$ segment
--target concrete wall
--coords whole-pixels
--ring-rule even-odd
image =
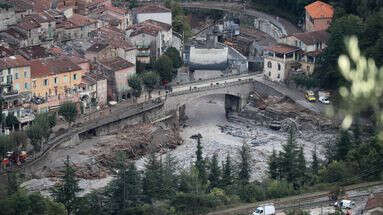
[[[127,91],[131,89],[130,88],[128,84],[128,81],[129,77],[130,77],[136,73],[136,67],[134,66],[121,70],[117,71],[115,71],[115,78],[116,88],[117,92],[116,92],[118,97],[120,98],[122,94],[123,94]]]
[[[158,21],[164,23],[168,23],[166,24],[172,25],[172,16],[171,12],[168,12],[164,13],[140,13],[136,15],[137,23],[140,23],[150,19],[153,20]]]
[[[213,49],[202,48],[190,47],[190,54],[189,67],[194,70],[199,69],[199,70],[208,69],[223,70],[227,68],[228,64],[228,49],[227,47],[221,48],[216,48],[218,49],[212,48]]]
[[[286,30],[284,29],[282,24],[276,21],[275,20],[271,21],[267,19],[261,18],[255,18],[254,21],[254,27],[259,30],[263,32],[264,32],[272,37],[277,40],[284,35],[287,35]]]

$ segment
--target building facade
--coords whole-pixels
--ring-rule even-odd
[[[141,23],[149,19],[164,23],[171,25],[172,23],[172,14],[170,9],[163,7],[159,5],[148,5],[141,7],[137,8],[135,12],[136,16],[136,23]]]
[[[326,3],[319,1],[317,1],[313,3],[306,6],[305,7],[305,31],[309,32],[312,31],[317,31],[326,30],[329,26],[332,20],[334,14],[334,10],[332,6]]]

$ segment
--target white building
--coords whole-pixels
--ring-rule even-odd
[[[4,2],[0,2],[0,30],[6,30],[10,24],[11,25],[16,24],[15,7],[10,3]]]
[[[141,23],[149,19],[164,23],[171,25],[172,23],[172,14],[170,9],[157,5],[149,5],[141,7],[140,7],[136,9],[136,23]]]
[[[264,57],[264,77],[272,81],[280,82],[285,80],[288,76],[290,70],[296,61],[300,50],[298,47],[282,44],[278,44],[265,48]]]

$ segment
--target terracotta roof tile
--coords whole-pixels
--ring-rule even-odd
[[[334,13],[334,10],[332,6],[326,3],[320,1],[316,1],[306,6],[305,5],[305,9],[310,16],[315,19],[324,18],[332,18]]]
[[[22,29],[27,31],[41,27],[41,25],[31,17],[24,17],[16,26]]]
[[[300,50],[298,47],[288,45],[284,44],[275,44],[277,45],[270,46],[265,48],[265,50],[271,51],[279,53],[285,54]]]
[[[73,25],[67,26],[69,28],[85,26],[93,24],[97,22],[98,21],[96,21],[85,16],[84,16],[77,14],[73,14],[73,16],[69,18],[68,17],[68,22],[69,22]]]
[[[103,43],[95,43],[86,50],[88,52],[96,52],[96,53],[101,51],[107,47],[108,47],[109,44]]]
[[[152,5],[148,5],[137,8],[136,11],[138,13],[166,13],[171,12],[171,10],[165,7],[159,5],[155,5],[151,4]]]
[[[30,59],[46,58],[52,56],[47,50],[47,49],[39,45],[35,45],[37,46],[33,46],[25,47],[21,48],[18,50],[20,54],[22,54],[25,58]]]
[[[105,60],[100,62],[104,67],[110,70],[115,71],[121,70],[124,69],[135,66],[135,65],[119,57],[116,57],[116,58]]]
[[[3,58],[0,58],[0,69],[14,68],[21,67],[29,66],[30,64],[25,58],[19,55],[14,55],[16,56],[11,56]]]
[[[291,36],[293,36],[300,40],[307,45],[313,45],[317,43],[318,42],[327,42],[329,38],[329,34],[327,31],[323,30],[321,31],[314,31],[310,32],[298,33],[290,35]]]
[[[31,74],[32,78],[46,77],[46,76],[59,74],[62,73],[81,70],[81,67],[72,62],[69,58],[65,57],[62,57],[58,58],[53,58],[34,60],[30,62],[31,64]]]

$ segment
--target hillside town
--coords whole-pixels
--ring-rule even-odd
[[[383,214],[383,183],[382,100],[383,45],[383,4],[378,0],[317,0],[201,1],[87,0],[0,0],[0,159],[0,214],[76,214],[150,214],[157,215],[210,214],[293,215],[316,214]]]

